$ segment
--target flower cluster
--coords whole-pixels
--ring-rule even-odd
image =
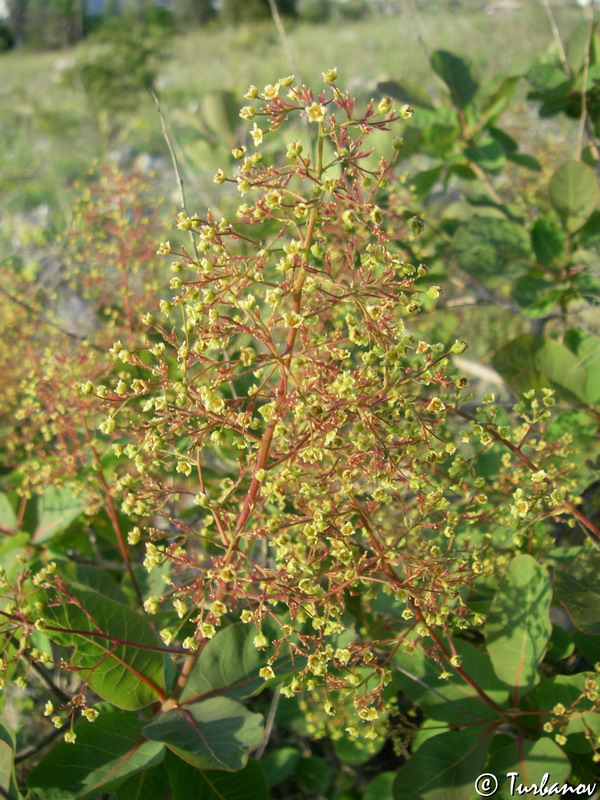
[[[117,364],[128,367],[116,381],[92,389],[104,398],[108,412],[101,431],[114,439],[114,451],[121,460],[122,511],[131,518],[130,546],[145,547],[145,568],[163,571],[166,589],[143,604],[149,615],[172,606],[183,624],[160,632],[167,645],[179,635],[189,650],[201,649],[226,619],[257,624],[256,648],[290,649],[299,666],[284,695],[322,684],[331,692],[352,689],[361,719],[373,724],[388,675],[385,653],[403,642],[410,650],[440,627],[478,625],[484,620],[465,605],[460,589],[495,567],[487,555],[494,530],[508,548],[515,545],[503,532],[511,516],[529,524],[535,503],[515,495],[508,515],[499,509],[498,496],[509,498],[518,485],[508,477],[496,482],[492,500],[474,466],[477,454],[504,439],[489,398],[458,442],[451,420],[457,417],[466,380],[449,375],[450,358],[465,349],[465,342],[427,343],[410,331],[423,303],[439,297],[440,287],[422,283],[427,267],[411,262],[406,244],[423,227],[389,201],[398,139],[388,132],[412,113],[407,106],[395,109],[389,97],[358,112],[352,97],[337,88],[335,70],[323,74],[326,88],[317,95],[288,76],[261,90],[250,86],[240,116],[253,122],[250,141],[234,149],[235,171],[218,170],[214,183],[237,188],[242,200],[230,219],[179,213],[175,226],[194,237],[194,253],[163,241],[157,251],[171,259],[171,298],[161,300],[160,311],[144,314],[148,343],[142,348],[112,347]],[[346,609],[358,593],[365,609],[379,607],[382,636],[376,641],[353,626]],[[270,163],[260,147],[284,124],[294,134]],[[541,514],[548,514],[551,485],[538,470],[530,487]],[[389,135],[389,154],[374,163],[368,138]],[[364,693],[357,692],[358,670],[367,667],[374,676]]]

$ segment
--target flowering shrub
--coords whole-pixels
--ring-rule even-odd
[[[589,552],[561,568],[549,522],[569,513],[594,537],[600,532],[576,505],[577,487],[570,458],[571,436],[551,425],[552,389],[531,390],[510,410],[489,395],[469,405],[466,380],[454,373],[452,357],[465,351],[466,343],[423,342],[411,330],[423,303],[437,299],[442,289],[425,281],[427,266],[410,261],[411,246],[423,223],[400,208],[390,187],[402,140],[397,130],[413,111],[384,98],[360,111],[330,69],[318,94],[286,77],[260,91],[251,85],[239,116],[252,122],[248,142],[232,152],[238,164],[232,172],[218,171],[214,182],[239,193],[241,202],[231,219],[180,212],[173,236],[157,250],[171,261],[170,296],[142,314],[145,278],[132,290],[134,254],[120,250],[115,257],[124,306],[110,309],[113,365],[80,382],[80,397],[104,418],[84,434],[97,455],[93,471],[105,492],[89,512],[87,535],[107,563],[92,566],[64,547],[26,556],[24,568],[5,574],[6,676],[12,677],[20,657],[47,677],[48,663],[70,676],[68,690],[52,683],[60,702],[48,701],[45,714],[68,732],[27,777],[30,789],[41,797],[58,788],[80,798],[120,787],[124,797],[151,772],[176,799],[217,786],[210,797],[268,797],[263,767],[247,755],[268,745],[258,701],[243,702],[273,685],[307,716],[313,734],[378,743],[390,736],[400,751],[421,738],[395,778],[394,797],[428,797],[427,781],[442,790],[451,772],[466,799],[478,774],[518,758],[523,743],[535,769],[549,757],[568,765],[562,749],[573,736],[583,762],[597,760],[598,696],[594,670],[540,678],[538,670],[551,640],[552,583],[546,564],[556,565],[556,589],[575,620],[577,586],[593,566]],[[293,133],[271,161],[260,148],[288,128]],[[416,730],[417,704],[436,733],[428,738]],[[453,763],[433,775],[423,765],[443,753]],[[388,154],[373,164],[370,142],[388,140]],[[79,276],[99,296],[93,270]],[[139,216],[120,226],[122,234],[143,224]],[[24,525],[23,514],[9,526],[14,533]],[[70,423],[81,430],[79,405]]]

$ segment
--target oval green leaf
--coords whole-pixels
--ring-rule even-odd
[[[444,50],[436,50],[431,57],[431,65],[434,70],[444,82],[448,88],[454,105],[460,109],[464,109],[474,97],[479,87],[472,74],[471,67],[468,62],[456,55]]]
[[[66,529],[86,508],[86,502],[81,497],[77,496],[71,488],[58,489],[50,486],[39,499],[37,504],[38,524],[32,539],[38,544],[46,541],[56,534]]]
[[[528,232],[522,226],[508,220],[492,218],[475,218],[459,228],[454,238],[454,255],[461,268],[476,279],[489,286],[498,286],[515,280],[529,271],[532,259]]]
[[[194,702],[216,694],[238,700],[242,700],[256,693],[265,687],[265,681],[259,674],[259,670],[266,665],[274,650],[273,646],[264,650],[257,650],[252,641],[259,631],[254,624],[237,623],[221,630],[204,648],[189,677],[181,697],[183,703]],[[276,675],[281,678],[292,671],[294,664],[290,651],[285,649],[271,666]],[[278,634],[266,624],[265,629],[266,635],[273,640]]]
[[[168,752],[165,759],[165,765],[169,774],[172,792],[172,800],[189,800],[194,797],[200,800],[269,800],[269,793],[268,786],[263,769],[258,762],[250,760],[244,769],[232,773],[228,772],[211,770],[200,770],[183,761],[172,753]]]
[[[553,219],[546,218],[542,217],[535,222],[532,227],[530,233],[533,248],[538,264],[553,269],[559,268],[562,264],[565,258],[566,237],[564,232]]]
[[[564,718],[564,724],[560,726],[560,732],[568,738],[563,748],[569,752],[588,753],[592,751],[594,739],[600,736],[600,712],[597,701],[589,699],[586,694],[589,690],[586,684],[598,682],[598,674],[594,672],[584,672],[573,675],[560,675],[544,680],[531,692],[523,698],[522,707],[527,711],[533,710],[541,712],[538,718],[539,727],[558,716],[553,709],[559,703],[570,711]]]
[[[410,653],[398,649],[392,662],[398,671],[396,681],[400,688],[411,701],[419,705],[429,718],[446,722],[472,724],[496,717],[496,712],[482,702],[480,696],[472,686],[464,681],[459,674],[450,667],[451,677],[443,681],[439,679],[441,668],[433,659],[427,657],[420,648]],[[468,642],[456,638],[454,644],[465,672],[472,676],[480,688],[498,705],[507,703],[510,687],[500,681],[496,675],[488,656]]]
[[[408,79],[402,79],[400,80],[390,80],[377,83],[377,91],[383,95],[389,96],[404,103],[432,110],[435,110],[435,105],[430,95],[421,83]]]
[[[549,198],[565,229],[569,232],[574,232],[583,226],[597,206],[600,199],[600,189],[597,176],[593,168],[578,161],[571,160],[566,162],[557,169],[551,179],[548,189]]]
[[[600,635],[600,552],[584,552],[574,560],[560,566],[555,572],[555,585],[558,597],[576,627],[583,633],[589,635]]]
[[[549,611],[552,598],[552,588],[547,570],[536,562],[531,556],[524,554],[516,557],[510,563],[496,593],[490,609],[485,630],[487,649],[497,676],[504,682],[511,685],[521,693],[533,687],[538,681],[537,668],[545,653],[552,629]]]
[[[192,765],[202,769],[215,769],[233,771],[242,769],[247,763],[248,753],[259,745],[262,739],[262,715],[250,712],[240,703],[225,697],[215,697],[188,706],[174,708],[165,712],[145,727],[144,734],[147,738],[165,743],[175,754]]]
[[[563,397],[570,402],[588,402],[588,374],[582,360],[566,347],[558,342],[532,334],[525,334],[510,341],[497,351],[492,359],[492,364],[516,393],[520,394],[530,389],[553,388]]]
[[[84,586],[69,586],[74,598],[81,607],[62,598],[60,605],[48,606],[44,613],[47,635],[58,644],[75,647],[70,662],[98,695],[119,708],[130,710],[141,708],[163,697],[164,687],[164,663],[160,641],[145,618],[132,609]]]
[[[516,785],[521,784],[529,786],[535,784],[539,787],[542,781],[546,780],[547,788],[556,783],[560,786],[565,784],[571,772],[571,765],[568,757],[550,737],[531,741],[525,739],[513,742],[493,752],[484,770],[500,778],[499,794],[502,799],[508,800],[516,795],[516,790],[511,791],[512,783],[508,774],[512,772],[518,773]],[[549,778],[543,778],[547,774]]]
[[[478,726],[475,730],[454,731],[441,734],[426,740],[409,761],[398,770],[393,785],[393,800],[468,800],[472,797],[475,778],[482,772],[490,742],[490,737],[483,736]]]
[[[158,742],[146,741],[142,733],[144,722],[127,713],[115,711],[101,714],[93,724],[81,718],[75,725],[76,741],[72,743],[61,742],[45,756],[28,777],[28,788],[43,797],[60,799],[88,797],[117,786],[128,776],[160,763],[164,755],[164,745]]]

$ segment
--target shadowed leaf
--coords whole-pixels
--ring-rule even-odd
[[[427,740],[422,745],[406,764],[397,771],[393,786],[393,800],[468,800],[472,797],[474,780],[482,771],[491,738],[483,736],[480,729],[444,733]]]
[[[61,742],[50,751],[35,768],[28,778],[28,785],[39,797],[66,800],[70,798],[82,798],[95,795],[98,791],[113,788],[123,781],[126,777],[160,763],[164,755],[164,744],[145,740],[142,733],[144,722],[127,713],[119,712],[102,713],[93,724],[81,718],[75,725],[76,741],[72,743]]]
[[[249,761],[246,767],[233,773],[213,770],[200,770],[183,761],[172,753],[167,753],[165,764],[169,773],[173,796],[172,800],[188,800],[194,797],[203,800],[269,800],[268,784],[261,764],[255,761]]]
[[[431,56],[431,66],[449,88],[454,105],[460,109],[464,109],[474,97],[479,87],[472,74],[470,65],[463,59],[447,51],[437,50]]]
[[[572,561],[557,569],[555,573],[555,585],[559,600],[565,608],[576,627],[583,633],[589,635],[600,635],[600,553],[585,552]]]

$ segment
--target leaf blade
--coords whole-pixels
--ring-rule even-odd
[[[200,769],[217,769],[231,772],[241,769],[246,765],[249,752],[260,744],[262,737],[262,715],[250,712],[240,703],[225,697],[214,697],[200,702],[166,711],[144,728],[144,736],[155,741],[164,742],[170,750],[184,760]]]
[[[159,763],[164,755],[164,744],[144,740],[142,733],[144,722],[125,712],[103,712],[93,724],[81,719],[75,725],[76,740],[72,745],[62,741],[50,751],[34,769],[27,779],[30,790],[42,791],[45,798],[51,790],[59,789],[62,797],[83,798],[100,790],[116,786],[129,776]]]
[[[551,633],[552,628],[549,611],[552,598],[552,590],[547,570],[536,562],[530,555],[522,554],[511,560],[492,602],[485,630],[487,649],[498,678],[516,689],[525,691],[532,688],[538,680],[537,667],[544,655]]]

